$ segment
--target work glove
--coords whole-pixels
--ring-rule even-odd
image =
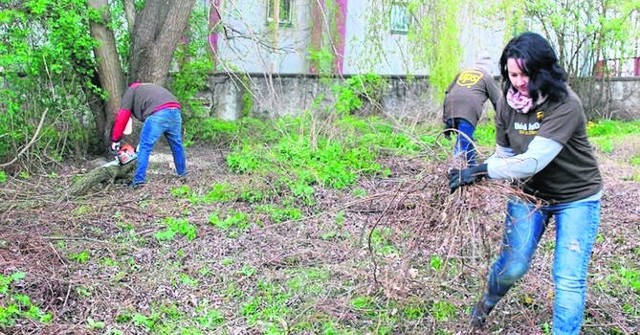
[[[121,142],[119,141],[112,141],[110,147],[110,152],[114,155],[116,155],[120,149],[121,145]]]
[[[447,140],[450,140],[451,136],[451,135],[454,131],[451,129],[456,127],[455,126],[454,119],[452,118],[450,118],[445,121],[445,127],[444,125],[445,130],[444,131],[444,135]]]
[[[470,185],[475,183],[486,177],[488,174],[487,168],[487,164],[482,164],[462,169],[455,168],[450,170],[449,171],[448,175],[449,179],[449,186],[452,193],[458,188],[464,185]]]

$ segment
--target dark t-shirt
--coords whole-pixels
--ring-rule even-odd
[[[525,181],[523,190],[527,193],[548,201],[562,203],[580,200],[595,194],[602,189],[602,178],[593,151],[586,134],[586,119],[580,100],[574,92],[569,89],[569,96],[562,102],[546,102],[530,111],[526,114],[518,113],[507,104],[506,99],[501,99],[496,116],[496,135],[498,145],[510,148],[517,154],[521,154],[526,151],[530,142],[536,135],[559,142],[563,147],[559,154],[543,169]]]
[[[443,122],[450,118],[463,118],[475,126],[482,115],[484,103],[489,99],[495,108],[502,94],[497,83],[490,74],[480,69],[469,69],[460,72],[455,78],[448,88],[445,94],[443,113]]]
[[[174,102],[177,103],[177,99],[173,94],[163,87],[155,84],[148,83],[144,83],[134,87],[128,87],[121,100],[121,109],[130,110],[134,117],[139,120],[143,121],[156,110],[159,106]]]

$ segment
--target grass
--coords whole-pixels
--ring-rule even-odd
[[[45,244],[46,255],[63,260],[72,279],[65,278],[61,296],[71,287],[67,306],[92,306],[65,318],[43,311],[45,299],[36,300],[24,294],[25,289],[42,283],[21,284],[30,274],[18,272],[0,278],[0,328],[55,321],[68,327],[76,317],[89,332],[109,334],[223,334],[237,332],[264,334],[406,334],[415,333],[460,334],[473,294],[480,293],[484,272],[469,277],[467,270],[476,265],[466,257],[447,259],[444,250],[415,249],[417,262],[401,263],[413,234],[402,225],[408,220],[421,221],[417,205],[408,206],[402,215],[386,215],[379,195],[392,193],[400,186],[412,185],[420,178],[439,178],[419,170],[403,172],[404,165],[391,165],[394,160],[440,161],[450,154],[451,142],[439,138],[440,126],[422,125],[403,129],[382,118],[345,116],[324,124],[308,116],[265,122],[248,118],[233,124],[209,119],[203,126],[202,134],[193,138],[225,143],[231,150],[226,156],[227,174],[201,183],[168,187],[163,193],[120,193],[126,206],[116,211],[96,198],[95,203],[75,203],[68,216],[81,224],[65,226],[75,238]],[[595,269],[594,291],[599,295],[595,301],[622,314],[608,315],[591,322],[586,334],[600,334],[597,326],[620,318],[631,323],[640,316],[640,270],[637,266],[640,247],[603,269]],[[534,285],[535,277],[509,294],[516,303],[508,302],[496,316],[496,325],[491,331],[521,323],[548,332],[549,306],[545,291]],[[639,123],[606,121],[590,124],[589,135],[601,153],[613,152],[629,136],[637,136]],[[496,131],[484,123],[476,130],[477,143],[491,151]],[[598,246],[618,244],[620,248],[633,243],[612,241],[610,228],[598,235]],[[554,247],[552,239],[541,242],[540,258],[551,257]],[[531,270],[545,277],[550,269],[536,262]],[[634,155],[622,162],[630,167],[640,166],[640,156]],[[613,326],[601,333],[624,333]],[[625,231],[619,236],[637,236],[637,231]],[[344,198],[362,205],[346,207]],[[389,224],[372,226],[380,218]],[[407,283],[397,282],[406,272]],[[612,229],[622,229],[622,223],[616,222]],[[114,297],[121,299],[114,310]],[[433,222],[420,222],[426,228]]]
[[[360,119],[348,116],[339,120],[336,124],[336,129],[319,130],[317,134],[307,134],[309,119],[280,119],[273,126],[281,132],[281,136],[274,138],[270,136],[248,136],[242,141],[234,145],[234,149],[227,157],[228,168],[233,172],[256,175],[266,175],[276,171],[284,171],[278,182],[279,190],[288,192],[308,204],[314,192],[313,187],[317,185],[321,187],[340,189],[353,185],[358,176],[375,175],[385,176],[390,172],[378,163],[377,159],[382,152],[392,151],[398,154],[418,154],[424,144],[405,133],[396,129],[379,118],[372,118],[365,122]]]
[[[625,121],[603,120],[596,122],[591,122],[588,124],[587,131],[591,142],[597,147],[599,151],[608,154],[612,153],[616,147],[623,147],[625,144],[625,140],[631,136],[637,135],[640,131],[640,121]]]
[[[153,236],[159,241],[169,241],[174,239],[176,235],[184,236],[188,240],[192,240],[196,238],[196,226],[190,223],[185,219],[180,219],[170,217],[163,219],[162,223],[166,228],[156,232]]]
[[[589,122],[587,126],[587,134],[591,143],[601,152],[606,153],[611,153],[617,147],[621,147],[625,145],[625,138],[636,136],[640,133],[640,121],[629,121],[603,120],[595,122]],[[495,129],[492,123],[482,123],[478,125],[474,135],[476,142],[480,147],[484,147],[491,152],[495,143]],[[640,156],[631,157],[631,165],[640,165]]]

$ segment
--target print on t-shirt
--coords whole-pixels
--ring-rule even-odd
[[[518,122],[514,122],[514,129],[518,130],[518,133],[522,135],[536,135],[540,127],[540,123],[538,122],[528,123]]]
[[[482,79],[483,75],[484,74],[480,71],[476,70],[468,70],[461,72],[457,80],[457,85],[462,86],[469,88],[477,83]]]
[[[514,129],[518,131],[519,134],[524,135],[533,136],[537,135],[538,131],[541,126],[541,122],[544,117],[544,111],[537,111],[536,116],[537,122],[520,122],[514,121]]]

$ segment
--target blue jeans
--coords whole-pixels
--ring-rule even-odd
[[[455,118],[455,125],[456,129],[460,132],[457,136],[457,139],[454,152],[454,155],[457,156],[464,154],[466,158],[467,162],[469,166],[473,166],[477,165],[476,160],[476,151],[475,147],[473,143],[474,139],[473,134],[474,136],[475,126],[466,120],[461,118]]]
[[[582,324],[586,298],[586,288],[587,270],[600,221],[600,200],[584,200],[561,204],[545,205],[537,209],[534,204],[528,203],[518,199],[512,199],[508,202],[501,253],[490,269],[487,292],[484,297],[486,306],[493,307],[522,276],[528,271],[532,258],[551,217],[555,216],[556,228],[555,250],[553,268],[553,278],[555,289],[552,333],[556,335],[565,334],[579,334]]]
[[[134,185],[145,183],[150,153],[161,135],[165,136],[171,149],[176,170],[178,176],[183,176],[187,174],[185,152],[182,143],[182,121],[180,109],[173,108],[156,111],[144,121],[140,136],[137,157],[137,166],[133,181]]]

